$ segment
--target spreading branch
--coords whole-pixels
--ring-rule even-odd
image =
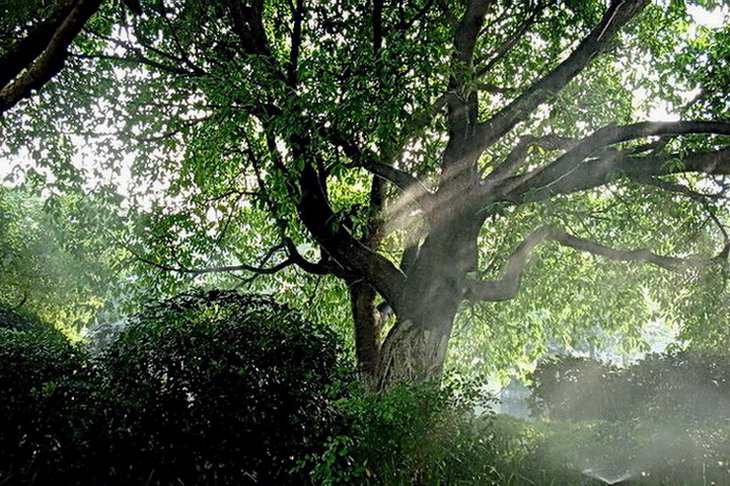
[[[520,122],[526,119],[536,108],[562,89],[589,65],[592,60],[605,49],[618,31],[628,22],[646,7],[650,0],[614,0],[598,24],[570,55],[567,59],[550,72],[535,82],[518,97],[488,120],[480,124],[477,133],[478,142],[476,150],[480,153],[500,139]]]
[[[546,185],[536,185],[534,179],[520,185],[519,177],[506,180],[503,187],[515,187],[510,190],[502,191],[500,197],[508,201],[535,202],[544,200],[557,196],[590,189],[604,185],[622,176],[637,180],[679,173],[692,172],[716,175],[730,175],[730,147],[715,151],[687,154],[669,154],[654,156],[627,156],[619,154],[612,154],[582,163],[570,172]],[[500,193],[501,189],[496,189],[496,193]]]
[[[522,241],[508,259],[501,279],[492,281],[468,280],[465,291],[465,298],[472,301],[503,301],[511,299],[518,293],[523,274],[533,250],[544,241],[554,241],[564,246],[613,260],[632,262],[641,262],[651,264],[670,271],[679,271],[708,264],[713,260],[706,258],[695,257],[681,258],[658,255],[648,249],[626,250],[620,250],[586,239],[575,236],[556,228],[543,227],[532,233]],[[724,249],[717,257],[722,257],[725,253]]]
[[[532,187],[546,187],[567,176],[586,159],[606,147],[627,141],[654,136],[659,136],[693,134],[709,134],[730,135],[730,122],[716,121],[679,121],[677,122],[643,122],[620,126],[610,125],[600,129],[584,139],[567,152],[553,162],[529,177],[529,182]]]
[[[522,166],[527,159],[531,149],[534,147],[539,147],[546,150],[565,150],[575,145],[576,139],[554,135],[548,135],[543,137],[535,137],[531,136],[523,137],[511,152],[507,156],[504,161],[495,168],[485,179],[485,183],[493,183],[514,175]]]
[[[187,274],[196,276],[200,275],[216,273],[229,273],[245,271],[263,275],[277,273],[287,267],[295,264],[292,258],[288,258],[275,265],[268,267],[261,267],[244,264],[224,266],[208,267],[195,269],[182,266],[178,266],[157,262],[148,258],[133,253],[134,257],[139,261],[164,271],[182,274]]]

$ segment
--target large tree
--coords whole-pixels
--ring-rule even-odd
[[[143,0],[139,16],[118,15],[111,5],[86,30],[65,74],[49,91],[55,101],[19,110],[84,133],[92,125],[117,141],[103,148],[110,154],[136,152],[138,162],[131,171],[163,180],[177,198],[198,198],[231,213],[197,219],[200,228],[219,227],[218,244],[236,222],[251,230],[234,212],[254,207],[268,212],[277,243],[258,266],[250,262],[213,268],[194,268],[166,241],[168,259],[137,255],[162,269],[197,274],[219,271],[273,273],[295,264],[310,273],[335,276],[347,283],[353,316],[356,352],[361,372],[377,387],[396,381],[439,378],[458,310],[462,303],[505,301],[517,295],[527,263],[537,248],[548,242],[609,259],[643,262],[673,271],[708,264],[710,258],[686,257],[697,245],[665,245],[657,234],[651,249],[612,246],[626,241],[632,225],[615,224],[592,238],[590,228],[579,233],[566,230],[570,203],[595,199],[609,200],[667,191],[696,201],[719,224],[716,201],[679,182],[678,175],[699,174],[690,182],[703,189],[730,173],[727,110],[728,57],[726,28],[689,36],[690,21],[682,4],[651,5],[648,0],[595,1],[543,0],[516,2],[505,0],[363,2]],[[499,228],[526,208],[547,208],[526,235],[501,257],[489,228]],[[660,99],[683,117],[671,122],[641,121],[636,116],[647,99]],[[20,116],[6,122],[6,133],[34,123]],[[480,266],[487,261],[503,263],[498,273]],[[395,314],[394,324],[384,331],[388,307]],[[676,255],[657,254],[656,249],[674,248]],[[179,216],[168,227],[181,233]],[[171,199],[159,211],[172,215]],[[714,254],[728,256],[720,242]],[[284,259],[271,263],[277,252],[286,253]],[[316,247],[317,262],[305,243]]]

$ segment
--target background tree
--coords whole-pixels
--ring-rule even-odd
[[[39,102],[24,109],[35,118],[7,117],[3,131],[27,134],[7,144],[11,150],[38,133],[33,123],[53,119],[56,141],[69,126],[76,136],[91,131],[105,139],[96,156],[133,180],[157,180],[158,197],[129,189],[130,203],[144,209],[139,224],[156,232],[156,246],[129,244],[140,260],[181,275],[239,271],[270,274],[295,265],[312,274],[336,276],[348,285],[355,325],[355,345],[361,372],[379,386],[402,380],[425,380],[440,377],[457,313],[463,302],[499,302],[516,297],[529,259],[537,251],[537,284],[546,288],[530,307],[560,308],[547,292],[576,286],[558,262],[576,250],[618,261],[642,262],[695,277],[727,256],[721,200],[729,167],[727,140],[727,28],[712,30],[692,26],[683,4],[651,5],[647,0],[574,2],[570,1],[362,2],[189,2],[142,2],[140,17],[119,16],[111,5],[86,29],[89,40],[47,92],[54,104]],[[658,100],[681,117],[675,122],[638,122],[640,113]],[[264,247],[260,266],[242,260],[241,243]],[[265,212],[270,233],[255,234],[245,218]],[[389,329],[375,306],[383,300],[397,317]],[[580,275],[593,277],[594,270],[584,258]],[[515,335],[496,322],[488,329]],[[650,279],[638,289],[655,288],[658,281]],[[57,168],[57,159],[50,155],[43,164]],[[621,293],[615,293],[614,304],[625,303]],[[718,229],[697,228],[707,220]],[[633,213],[650,210],[635,222]]]

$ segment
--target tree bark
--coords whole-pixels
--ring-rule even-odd
[[[379,314],[374,305],[376,293],[372,286],[362,281],[351,283],[349,288],[354,327],[355,348],[359,374],[362,381],[369,384],[375,382],[379,355],[381,345],[380,338],[381,327],[382,323]]]
[[[377,388],[383,390],[395,384],[406,383],[420,383],[439,380],[442,375],[452,322],[441,326],[425,326],[406,319],[397,323],[381,349],[377,372],[378,376]]]
[[[480,225],[478,216],[463,212],[433,231],[421,247],[413,269],[407,276],[407,282],[404,291],[404,301],[397,315],[398,320],[387,336],[380,350],[377,370],[379,390],[400,383],[414,383],[439,380],[442,375],[450,336],[458,308],[464,298],[468,273],[474,269],[476,264],[476,243]]]

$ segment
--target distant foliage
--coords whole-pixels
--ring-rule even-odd
[[[663,417],[670,416],[692,422],[717,420],[730,420],[730,357],[721,355],[700,353],[695,351],[682,351],[663,354],[650,354],[641,361],[626,368],[622,369],[591,359],[571,357],[559,357],[548,360],[539,365],[531,376],[533,393],[531,407],[535,415],[546,415],[553,419],[573,420],[618,419],[626,420],[632,417]]]
[[[295,459],[316,451],[323,440],[329,418],[328,389],[337,377],[337,342],[334,335],[326,329],[303,320],[290,310],[264,298],[231,292],[212,291],[188,293],[148,308],[136,317],[102,358],[104,388],[110,402],[107,421],[110,444],[108,462],[115,467],[115,481],[154,484],[296,484],[302,482],[288,473],[296,465]]]
[[[560,356],[548,359],[539,364],[530,377],[532,394],[528,401],[532,412],[535,416],[548,415],[553,419],[591,420],[606,415],[612,403],[607,400],[605,387],[607,383],[612,383],[616,368],[596,360],[586,358],[569,356]]]

